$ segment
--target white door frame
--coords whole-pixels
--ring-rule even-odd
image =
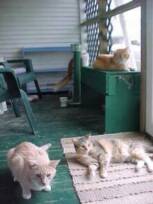
[[[145,128],[147,133],[152,136],[153,136],[153,11],[153,0],[147,0],[146,3],[146,128]]]

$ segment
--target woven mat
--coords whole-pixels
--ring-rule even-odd
[[[81,203],[84,204],[149,204],[153,203],[153,173],[148,173],[145,167],[139,172],[135,172],[133,164],[111,164],[108,173],[108,177],[105,179],[101,179],[98,174],[98,170],[96,177],[90,181],[85,175],[86,169],[82,166],[78,164],[71,161],[67,160],[70,173],[72,177],[74,187]],[[68,153],[75,153],[74,147],[72,142],[72,138],[62,138],[61,142],[65,156]],[[127,133],[127,137],[134,139],[133,133]],[[96,138],[102,137],[104,136],[93,136]],[[120,136],[121,134],[116,135]]]

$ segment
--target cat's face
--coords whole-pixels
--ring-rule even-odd
[[[40,186],[40,187],[44,187],[50,185],[50,184],[56,173],[56,166],[58,165],[59,161],[60,160],[53,160],[47,165],[42,165],[36,164],[32,162],[31,162],[29,166],[30,170],[30,178],[34,184]]]
[[[77,140],[73,140],[73,141],[75,148],[76,152],[80,154],[88,154],[93,148],[93,146],[90,136],[85,136],[87,137],[83,137]]]
[[[129,58],[129,52],[128,48],[125,48],[121,49],[117,49],[114,53],[114,58],[116,63],[123,64],[127,62]]]

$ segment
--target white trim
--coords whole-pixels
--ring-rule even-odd
[[[146,71],[146,132],[151,135],[153,136],[153,42],[153,11],[153,1],[151,0],[147,0],[146,3],[147,8],[146,13],[146,18],[147,26],[146,24],[147,34],[146,38],[147,42],[146,42],[147,44],[146,58],[147,64]]]

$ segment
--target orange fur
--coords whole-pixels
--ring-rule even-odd
[[[93,64],[93,68],[97,69],[106,70],[124,70],[128,69],[127,66],[126,62],[128,61],[129,57],[128,48],[123,48],[125,49],[119,49],[115,51],[113,55],[109,54],[105,54],[98,56]],[[68,65],[67,73],[62,80],[59,81],[54,87],[54,91],[58,91],[59,90],[65,86],[72,80],[73,66],[74,61],[72,57]]]
[[[22,192],[23,198],[28,199],[32,198],[31,197],[31,190],[36,190],[38,191],[43,190],[47,191],[51,190],[51,186],[50,185],[51,181],[55,175],[56,173],[56,167],[59,162],[59,160],[53,160],[51,161],[48,156],[47,151],[51,145],[52,144],[48,144],[41,146],[43,147],[39,147],[29,142],[23,142],[15,147],[10,149],[7,154],[8,165],[11,171],[14,178],[14,181],[18,181],[20,184],[22,188]]]
[[[68,84],[72,79],[73,65],[73,58],[72,58],[69,63],[68,66],[67,74],[66,74],[64,78],[57,83],[54,87],[55,92],[56,91],[59,90]]]
[[[93,68],[97,69],[106,70],[124,70],[128,69],[127,64],[127,62],[129,58],[128,48],[123,48],[125,49],[118,49],[113,53],[115,54],[103,54],[97,57],[93,64]]]

